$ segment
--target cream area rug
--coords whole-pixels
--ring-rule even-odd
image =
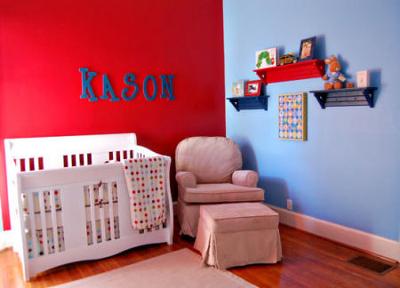
[[[227,271],[223,271],[210,267],[206,267],[202,265],[200,256],[185,248],[183,249],[152,258],[133,264],[90,277],[54,287],[63,288],[73,288],[77,287],[94,288],[103,287],[112,288],[133,287],[138,288],[142,287],[149,288],[161,288],[159,287],[172,288],[182,287],[189,288],[194,287],[205,288],[209,287],[215,288],[224,287],[222,288],[239,287],[257,287]]]

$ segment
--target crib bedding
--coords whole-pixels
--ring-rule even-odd
[[[164,158],[160,157],[148,157],[150,158],[124,160],[124,172],[130,200],[131,223],[134,229],[142,230],[147,229],[147,230],[158,229],[166,223],[166,189],[164,175],[164,170],[166,166],[166,162]]]
[[[136,137],[133,133],[119,134],[39,138],[9,139],[5,140],[7,161],[7,177],[12,215],[11,221],[15,238],[14,249],[20,257],[22,264],[24,279],[28,280],[35,274],[60,265],[82,260],[97,259],[110,256],[136,246],[166,242],[172,245],[173,224],[172,200],[169,181],[170,157],[158,154],[144,147],[136,145]],[[65,165],[65,158],[81,159],[80,155],[90,155],[91,161],[72,161],[72,167]],[[32,159],[39,159],[41,164],[28,166],[18,165],[24,161],[30,163]],[[92,151],[85,150],[83,143],[92,148]],[[105,164],[108,160],[114,163]]]

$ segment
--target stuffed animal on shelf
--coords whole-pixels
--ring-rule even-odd
[[[346,88],[353,88],[353,83],[346,81],[347,80],[345,76],[340,72],[341,68],[339,61],[336,56],[332,55],[332,56],[326,59],[325,60],[325,64],[329,65],[328,66],[327,73],[322,77],[322,79],[328,81],[324,83],[324,89],[327,90],[335,89],[339,89],[343,88],[344,83],[346,83]]]

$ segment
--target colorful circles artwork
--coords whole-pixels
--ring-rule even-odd
[[[307,107],[307,94],[302,92],[300,93],[289,94],[279,95],[279,138],[287,140],[298,140],[305,141],[307,137],[307,119],[306,115]]]

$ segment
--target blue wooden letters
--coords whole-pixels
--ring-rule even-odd
[[[122,89],[120,99],[116,93],[106,73],[102,75],[102,94],[98,97],[96,96],[92,86],[92,81],[97,74],[96,72],[89,71],[89,68],[78,68],[81,74],[82,90],[80,97],[82,99],[87,99],[91,102],[95,102],[99,99],[104,100],[108,100],[112,102],[118,102],[122,99],[125,101],[130,101],[136,98],[138,93],[140,90],[139,84],[135,82],[137,77],[134,74],[129,72],[124,75],[123,81],[126,87]],[[147,75],[144,79],[142,87],[145,99],[149,101],[154,101],[157,97],[158,91],[159,91],[156,77],[152,75]],[[173,85],[174,75],[160,75],[161,85],[161,94],[159,98],[171,100],[175,100]]]

